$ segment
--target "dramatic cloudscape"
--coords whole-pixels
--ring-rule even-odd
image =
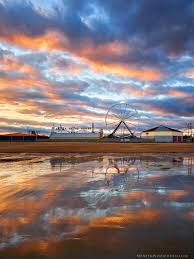
[[[30,128],[43,132],[48,132],[53,123],[60,123],[70,126],[90,126],[93,121],[98,128],[105,127],[104,118],[106,113],[110,106],[117,102],[125,101],[137,109],[144,123],[140,124],[142,128],[163,124],[180,129],[184,129],[187,122],[194,121],[194,1],[186,0],[101,0],[35,0],[31,1],[19,0],[0,0],[0,126],[1,132],[20,131]]]

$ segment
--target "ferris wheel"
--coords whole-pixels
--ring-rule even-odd
[[[136,132],[137,133],[139,121],[138,111],[129,104],[124,102],[113,104],[107,112],[105,119],[105,122],[107,129],[109,133],[108,137],[135,137]]]

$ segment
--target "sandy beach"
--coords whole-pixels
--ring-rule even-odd
[[[0,142],[0,152],[3,153],[63,153],[158,153],[179,152],[185,152],[187,153],[194,152],[194,143],[103,143],[71,142]]]

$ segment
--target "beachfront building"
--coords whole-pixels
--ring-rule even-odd
[[[103,135],[103,131],[101,130],[97,131],[94,129],[94,125],[92,123],[92,127],[86,128],[77,128],[79,127],[66,128],[61,125],[58,127],[53,126],[49,137],[51,141],[52,140],[56,140],[73,141],[97,140],[99,140]]]
[[[147,139],[154,140],[157,142],[182,142],[183,140],[183,132],[179,130],[171,128],[166,126],[161,125],[144,131],[141,133],[141,137]]]
[[[34,141],[48,139],[48,136],[44,135],[41,135],[34,132],[28,133],[22,133],[16,132],[18,133],[10,133],[4,134],[0,134],[0,141],[12,141],[10,142],[15,141]]]
[[[95,140],[100,139],[100,133],[96,132],[97,133],[84,133],[68,132],[62,132],[64,133],[56,132],[52,132],[50,135],[50,140]]]

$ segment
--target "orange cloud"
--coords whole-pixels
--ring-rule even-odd
[[[186,97],[188,94],[185,92],[180,90],[174,89],[170,89],[168,92],[169,95],[179,97]]]
[[[11,71],[9,72],[15,71],[24,73],[28,74],[28,76],[36,73],[36,72],[35,68],[28,64],[25,64],[21,62],[18,58],[14,56],[10,56],[4,55],[1,60],[0,67],[1,70],[6,71]]]
[[[107,217],[94,219],[89,225],[91,227],[100,227],[115,228],[119,228],[124,227],[125,224],[136,223],[134,222],[150,223],[159,218],[161,213],[160,210],[152,209],[143,209],[138,211],[132,212],[134,211],[129,212],[125,211],[124,212],[120,212],[117,216]]]
[[[138,199],[141,200],[145,200],[149,202],[151,202],[157,198],[151,193],[148,193],[144,191],[133,191],[129,193],[127,193],[127,194],[123,196],[123,200],[128,203],[134,202],[133,201]]]
[[[48,82],[40,80],[33,78],[35,79],[28,77],[30,78],[21,78],[17,79],[13,78],[0,78],[0,87],[1,89],[6,88],[13,87],[11,86],[17,87],[15,86],[24,87],[29,87],[27,86],[32,87],[33,85],[33,87],[38,85],[39,86],[48,86]]]
[[[118,56],[126,54],[130,51],[131,51],[128,45],[124,43],[117,41],[110,42],[99,45],[96,45],[89,41],[84,41],[77,51],[78,52],[79,52],[81,57],[89,57],[94,59],[98,59],[103,57],[107,57]]]
[[[146,103],[145,105],[144,103],[144,108],[159,115],[166,115],[167,112],[166,112],[165,108],[160,107],[159,109],[159,107],[155,107],[150,104]]]
[[[176,190],[174,191],[170,191],[168,195],[170,199],[176,200],[184,197],[189,193],[183,190]]]
[[[99,62],[92,61],[90,60],[84,59],[92,68],[98,72],[106,73],[111,74],[116,74],[120,76],[124,76],[128,77],[137,78],[141,80],[151,80],[149,81],[155,80],[159,80],[161,79],[163,75],[162,74],[159,70],[155,69],[145,68],[135,68],[135,67],[118,64],[106,64]]]
[[[62,43],[62,40],[64,44],[65,40],[63,36],[63,41],[61,38],[59,34],[60,33],[52,32],[47,32],[46,34],[39,36],[27,36],[23,34],[12,34],[8,36],[5,38],[1,38],[1,40],[4,40],[12,44],[18,45],[18,46],[35,50],[42,49],[50,49],[48,50],[57,49],[63,49],[60,47]]]
[[[185,76],[189,78],[192,78],[193,80],[194,76],[194,68],[193,68],[191,69],[190,69],[184,73]]]
[[[18,45],[22,47],[29,48],[35,50],[44,48],[42,49],[54,50],[52,49],[67,51],[80,58],[83,62],[87,64],[93,69],[98,72],[104,73],[113,74],[135,78],[142,80],[160,80],[164,76],[162,72],[155,68],[140,68],[133,66],[133,64],[126,65],[115,62],[111,63],[106,62],[102,61],[113,56],[117,56],[122,55],[130,51],[128,45],[120,42],[111,42],[97,46],[88,41],[83,42],[83,43],[78,45],[79,47],[72,46],[66,37],[61,35],[57,32],[50,31],[45,34],[37,37],[30,37],[25,35],[19,34],[12,35],[5,39],[10,43]]]
[[[83,224],[83,222],[79,216],[74,215],[72,216],[52,216],[48,218],[49,225],[50,224],[56,224],[56,225],[61,223],[65,224],[63,223],[70,225],[79,225]]]
[[[164,76],[162,72],[155,68],[140,68],[136,67],[131,64],[126,65],[115,62],[108,62],[102,60],[110,59],[113,57],[123,56],[133,51],[133,48],[131,48],[126,44],[121,42],[115,41],[102,44],[97,46],[88,41],[86,41],[77,49],[69,47],[69,50],[73,53],[78,55],[81,59],[81,60],[87,64],[93,69],[98,72],[106,73],[115,74],[122,76],[138,78],[142,80],[159,80]]]
[[[151,96],[159,94],[159,91],[156,89],[149,87],[143,89],[141,88],[129,85],[125,85],[125,86],[121,88],[121,91],[125,94],[130,95],[128,96],[143,97]]]

